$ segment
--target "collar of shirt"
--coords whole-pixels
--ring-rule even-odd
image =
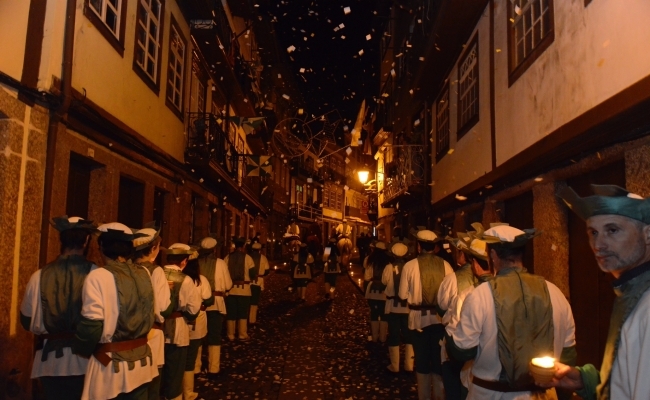
[[[646,272],[650,271],[650,262],[647,262],[640,265],[625,272],[617,279],[612,282],[612,285],[615,289],[620,287],[631,280],[645,273]]]

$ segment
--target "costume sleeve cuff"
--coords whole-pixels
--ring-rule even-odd
[[[592,364],[587,364],[582,367],[576,367],[580,373],[583,384],[583,389],[576,392],[579,396],[586,400],[596,400],[596,389],[600,381],[599,372]]]
[[[31,327],[31,317],[25,316],[21,311],[20,316],[20,321],[22,326],[25,330],[29,331]]]
[[[214,305],[215,301],[215,297],[213,296],[211,296],[207,299],[203,300],[202,304],[206,307],[206,308],[211,306]]]
[[[173,306],[174,302],[170,302],[169,306],[165,310],[161,311],[160,315],[165,319],[171,315],[173,311]]]
[[[448,354],[454,358],[459,361],[467,361],[472,360],[476,357],[477,353],[478,346],[473,347],[469,349],[463,349],[457,346],[454,341],[452,336],[445,333],[446,341],[446,347]]]
[[[570,366],[573,367],[576,365],[577,359],[577,351],[575,346],[570,346],[572,347],[564,347],[561,354],[560,361],[562,363]]]
[[[74,342],[72,347],[73,353],[86,357],[90,357],[94,351],[96,346],[100,339],[103,331],[103,320],[91,320],[82,316],[77,326],[77,330]]]

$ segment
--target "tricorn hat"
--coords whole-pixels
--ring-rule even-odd
[[[138,238],[145,237],[147,234],[139,233],[135,232],[125,225],[116,221],[111,223],[103,224],[96,228],[99,233],[100,239],[106,238],[107,239],[119,241],[130,242]]]
[[[55,217],[50,220],[50,223],[57,231],[62,232],[67,230],[76,229],[82,229],[92,233],[96,232],[97,230],[92,221],[86,220],[80,217],[69,217],[66,215],[63,216]]]
[[[142,250],[146,248],[152,244],[155,239],[159,237],[161,229],[156,227],[154,221],[145,224],[145,228],[138,230],[134,230],[135,233],[146,235],[133,240],[133,244],[136,251]]]
[[[408,246],[401,242],[395,242],[391,247],[391,253],[397,257],[405,257],[408,252]]]
[[[189,255],[188,259],[190,260],[198,258],[198,249],[183,243],[174,243],[165,250],[166,255]]]
[[[375,243],[375,248],[381,250],[387,250],[387,246],[385,242],[381,241],[379,241]]]
[[[590,185],[595,195],[584,197],[580,197],[572,188],[568,187],[563,188],[558,195],[566,203],[568,207],[584,220],[596,215],[619,215],[640,221],[646,224],[650,224],[650,199],[646,199],[636,194],[628,192],[627,190],[615,185]]]
[[[512,248],[517,248],[525,246],[529,241],[541,234],[542,233],[534,229],[527,229],[521,230],[500,222],[499,224],[492,224],[491,228],[480,234],[477,232],[476,236],[489,244]]]

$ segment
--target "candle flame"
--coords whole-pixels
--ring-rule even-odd
[[[555,363],[555,359],[547,356],[547,357],[532,358],[532,364],[543,368],[553,368]]]

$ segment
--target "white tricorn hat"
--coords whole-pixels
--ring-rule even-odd
[[[198,258],[198,250],[186,244],[180,243],[175,243],[167,248],[166,253],[168,255],[188,255],[190,260]]]
[[[99,232],[101,238],[106,238],[118,241],[132,242],[134,239],[145,236],[145,234],[135,233],[130,228],[123,224],[118,222],[113,222],[111,223],[103,224],[97,227],[97,231]]]
[[[258,242],[256,242],[252,244],[252,249],[257,250],[261,249],[262,247],[262,245]]]
[[[136,251],[146,249],[159,235],[160,231],[152,228],[144,228],[137,231],[137,233],[146,236],[139,237],[133,240],[133,245]]]
[[[416,239],[419,241],[424,242],[428,242],[432,243],[436,242],[440,240],[438,236],[432,231],[430,230],[425,229],[423,230],[419,230],[416,234]]]
[[[378,249],[383,250],[387,250],[387,248],[386,243],[382,241],[379,241],[375,243],[375,248]]]

